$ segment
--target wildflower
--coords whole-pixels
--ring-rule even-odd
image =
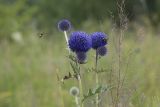
[[[78,31],[71,33],[69,40],[69,47],[72,51],[77,53],[78,52],[86,52],[90,49],[92,45],[92,41],[90,36],[86,33],[81,31]]]
[[[107,48],[104,46],[97,48],[97,53],[101,56],[105,56],[107,53]]]
[[[58,23],[58,29],[62,31],[67,31],[71,29],[71,24],[69,20],[63,19],[64,20],[60,20]]]
[[[106,45],[107,43],[107,35],[105,33],[101,32],[95,32],[91,34],[92,42],[92,47],[93,49],[97,49],[98,48]]]
[[[80,64],[84,64],[86,61],[87,57],[86,52],[77,52],[76,55],[77,59]]]
[[[72,87],[70,90],[70,94],[73,96],[78,96],[79,94],[79,89],[76,87]]]

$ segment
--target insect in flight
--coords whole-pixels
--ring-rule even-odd
[[[45,36],[48,36],[48,34],[44,32],[41,32],[37,34],[39,38],[41,38]]]

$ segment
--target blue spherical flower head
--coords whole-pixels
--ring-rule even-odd
[[[64,20],[60,20],[58,23],[58,29],[62,31],[67,31],[71,29],[71,24],[69,20],[63,19]]]
[[[104,46],[97,48],[97,51],[98,55],[103,56],[105,56],[107,53],[107,48]]]
[[[77,52],[76,55],[78,62],[78,63],[82,64],[85,64],[87,60],[87,57],[86,52]]]
[[[77,53],[78,52],[87,52],[92,46],[92,42],[91,37],[86,33],[81,31],[77,31],[72,33],[71,34],[69,40],[69,47],[72,51]]]
[[[97,49],[98,48],[106,45],[107,43],[107,35],[105,33],[101,32],[95,32],[91,34],[92,42],[92,47],[93,49]]]

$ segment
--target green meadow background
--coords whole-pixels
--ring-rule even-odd
[[[119,23],[123,22],[123,36],[121,52],[122,59],[121,64],[121,72],[122,78],[125,77],[123,87],[121,91],[121,98],[119,107],[160,107],[160,46],[160,4],[159,0],[134,0],[127,0],[124,2],[123,13],[119,13],[118,3],[121,2],[114,0],[39,0],[0,0],[0,107],[75,107],[74,98],[69,93],[69,89],[73,86],[78,86],[78,82],[76,80],[72,79],[65,81],[64,84],[60,84],[57,78],[57,74],[61,79],[70,72],[72,71],[67,58],[68,53],[63,32],[59,31],[57,28],[57,22],[65,17],[72,22],[72,30],[68,32],[68,36],[72,31],[81,30],[91,33],[97,31],[103,31],[108,35],[109,39],[107,47],[108,49],[108,54],[99,60],[99,67],[107,69],[108,72],[100,74],[100,80],[102,84],[109,85],[111,77],[114,82],[116,77],[110,75],[110,72],[116,73],[117,67],[116,68],[118,54],[116,49],[118,44],[117,41],[120,35],[120,31],[122,28]],[[94,49],[88,52],[88,62],[86,65],[82,65],[83,69],[83,83],[84,93],[87,93],[87,90],[94,87],[94,73],[84,71],[89,67],[94,67]],[[105,92],[102,96],[102,107],[112,107],[110,92]],[[94,107],[90,100],[86,100],[85,105],[87,107]],[[40,35],[44,35],[41,38]]]

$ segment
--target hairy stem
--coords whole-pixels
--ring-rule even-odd
[[[80,91],[80,97],[81,107],[84,107],[83,102],[82,104],[83,92],[82,82],[80,74],[78,76],[79,87]]]
[[[99,81],[97,67],[98,69],[98,53],[96,49],[96,55],[95,66],[95,70],[96,82],[96,86],[99,86]],[[97,92],[96,97],[96,107],[99,107],[99,94]]]
[[[69,52],[70,55],[70,52],[68,40],[67,32],[65,31],[64,30],[64,34],[67,46],[67,49]]]
[[[79,100],[78,96],[75,96],[75,102],[77,107],[80,107]]]

